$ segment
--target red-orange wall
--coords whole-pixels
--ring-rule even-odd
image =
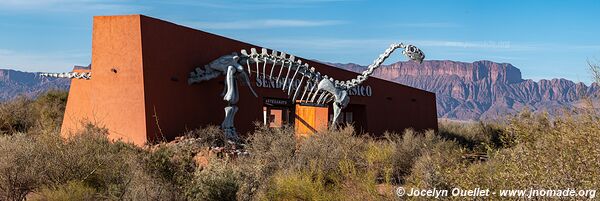
[[[92,116],[91,113],[91,97],[90,95],[92,82],[90,80],[72,79],[71,82],[69,94],[73,95],[68,97],[65,113],[61,129],[63,136],[68,136],[74,133],[83,128],[82,123],[88,122],[92,123],[94,119],[87,119]],[[84,72],[89,72],[89,70],[76,69],[73,71],[81,73]]]
[[[78,118],[98,119],[112,132],[111,137],[124,139],[140,144],[162,138],[171,139],[185,131],[209,124],[219,125],[223,119],[225,103],[219,95],[224,90],[223,77],[191,86],[187,85],[187,76],[196,67],[200,67],[221,56],[256,46],[156,19],[140,15],[110,16],[94,17],[92,56],[92,79],[87,81],[73,81],[67,106],[67,116],[79,116]],[[370,77],[365,84],[372,86],[374,96],[368,97],[351,96],[351,104],[365,104],[367,131],[376,134],[380,134],[387,130],[398,131],[411,127],[417,129],[437,129],[435,94],[398,84]],[[235,120],[236,129],[243,135],[253,130],[253,121],[262,121],[262,113],[263,97],[280,98],[288,98],[280,89],[254,88],[261,97],[255,98],[244,85],[240,85],[240,93],[239,110]],[[353,78],[358,74],[311,61],[307,62],[320,72],[342,80]],[[65,117],[63,132],[74,129],[75,123]],[[89,98],[80,90],[87,87],[81,82],[91,82]],[[85,111],[77,105],[88,105],[95,110],[77,113],[71,111]]]

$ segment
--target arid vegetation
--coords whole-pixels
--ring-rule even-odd
[[[32,100],[21,98],[0,104],[0,200],[265,200],[388,200],[401,199],[394,194],[395,187],[406,187],[448,189],[455,188],[524,189],[535,188],[558,189],[600,189],[600,120],[595,113],[573,114],[550,118],[525,111],[500,123],[441,123],[439,131],[418,132],[410,130],[400,133],[386,133],[383,138],[374,139],[365,134],[355,133],[351,127],[326,132],[304,139],[296,139],[291,128],[271,129],[258,126],[246,141],[248,153],[234,156],[209,148],[222,143],[220,132],[215,126],[190,131],[173,142],[164,142],[143,147],[107,140],[105,129],[89,125],[76,136],[65,140],[57,135],[67,93],[54,91]]]

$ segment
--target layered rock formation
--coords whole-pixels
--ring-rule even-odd
[[[599,89],[597,83],[587,86],[582,83],[577,83],[564,79],[541,80],[537,82],[527,79],[523,79],[519,69],[510,64],[487,61],[477,61],[472,63],[429,60],[420,65],[413,62],[400,62],[378,68],[374,73],[374,76],[436,93],[438,114],[439,118],[446,118],[464,120],[474,120],[493,119],[508,114],[517,112],[526,107],[536,111],[546,111],[552,114],[566,108],[581,107],[582,98],[589,97],[595,97]],[[329,63],[332,65],[349,70],[359,72],[363,71],[367,67],[354,64]]]

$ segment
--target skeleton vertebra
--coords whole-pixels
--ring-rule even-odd
[[[321,104],[328,104],[333,102],[334,115],[332,121],[334,125],[340,122],[340,114],[342,109],[346,107],[349,102],[348,90],[364,82],[373,72],[377,68],[398,48],[404,48],[403,52],[409,59],[421,63],[425,56],[422,51],[414,46],[401,44],[393,44],[383,53],[363,72],[354,79],[346,81],[339,81],[322,74],[300,60],[295,60],[295,56],[273,50],[270,52],[263,48],[259,54],[255,48],[251,48],[249,53],[245,50],[241,50],[241,55],[234,53],[223,56],[204,66],[204,69],[196,68],[190,75],[187,83],[192,84],[216,78],[221,74],[225,75],[226,85],[223,98],[229,104],[225,109],[225,119],[221,126],[228,138],[234,141],[238,140],[233,121],[237,109],[238,93],[236,78],[239,74],[253,94],[257,96],[251,86],[249,78],[252,74],[253,68],[257,80],[261,79],[276,83],[294,102],[298,102]],[[266,71],[270,65],[270,71]]]

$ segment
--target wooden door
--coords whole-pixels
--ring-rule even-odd
[[[325,129],[327,129],[328,121],[329,123],[328,116],[328,107],[315,106],[311,106],[296,104],[295,111],[295,130],[297,136],[305,136],[303,137],[309,136]]]

